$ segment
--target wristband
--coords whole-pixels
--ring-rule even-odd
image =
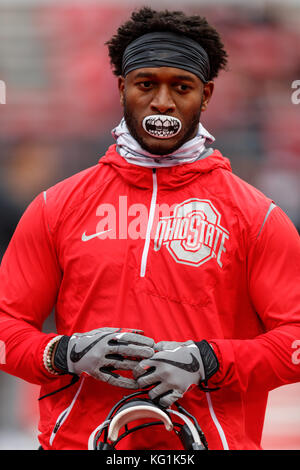
[[[63,335],[60,339],[58,344],[54,353],[53,362],[54,365],[56,369],[57,369],[62,372],[61,373],[65,374],[69,373],[68,369],[67,360],[67,355],[68,345],[70,338],[70,336]]]
[[[219,369],[219,363],[216,355],[213,348],[206,340],[203,340],[199,342],[195,342],[200,352],[200,353],[203,363],[205,375],[204,383],[205,382],[213,376]]]

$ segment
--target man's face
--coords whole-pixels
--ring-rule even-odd
[[[135,70],[129,73],[125,77],[119,77],[119,86],[121,102],[124,108],[124,116],[130,133],[145,150],[153,154],[162,155],[171,153],[197,134],[201,111],[205,110],[213,90],[213,82],[204,83],[194,74],[180,69],[169,67],[159,67],[155,68],[144,68]],[[142,125],[144,118],[153,115],[163,115],[179,119],[182,127],[178,133],[167,138],[160,138],[147,132]]]

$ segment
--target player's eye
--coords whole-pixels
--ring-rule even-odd
[[[144,82],[139,82],[138,86],[139,85],[142,89],[147,89],[151,88],[152,82],[150,81],[142,81]]]
[[[191,87],[185,84],[180,84],[179,86],[178,84],[178,88],[181,92],[185,92],[189,91]]]

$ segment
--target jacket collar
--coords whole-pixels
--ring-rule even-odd
[[[162,168],[156,169],[159,186],[161,188],[176,188],[189,184],[201,175],[203,175],[218,169],[223,169],[228,171],[232,171],[230,161],[222,155],[219,150],[213,150],[212,153],[207,152],[207,155],[193,163],[184,164],[166,168]],[[105,155],[99,161],[99,165],[108,165],[125,180],[131,185],[141,188],[152,188],[152,173],[153,169],[134,165],[128,162],[122,157],[118,153],[116,149],[116,144],[109,147]]]

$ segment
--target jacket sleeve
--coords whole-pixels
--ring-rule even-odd
[[[291,221],[280,208],[275,207],[265,222],[262,229],[252,241],[248,256],[248,283],[251,300],[264,328],[264,333],[253,339],[215,339],[211,341],[220,363],[220,369],[211,380],[223,386],[229,385],[244,390],[250,386],[256,386],[268,391],[283,385],[300,381],[300,367],[299,354],[300,334],[300,241],[298,233]]]
[[[52,310],[56,301],[61,278],[61,272],[46,218],[44,199],[42,193],[33,201],[25,212],[19,223],[3,258],[0,269],[0,340],[1,348],[0,369],[13,375],[32,383],[39,384],[52,380],[54,376],[47,372],[43,365],[43,352],[46,345],[56,334],[46,334],[42,332],[43,323]]]

